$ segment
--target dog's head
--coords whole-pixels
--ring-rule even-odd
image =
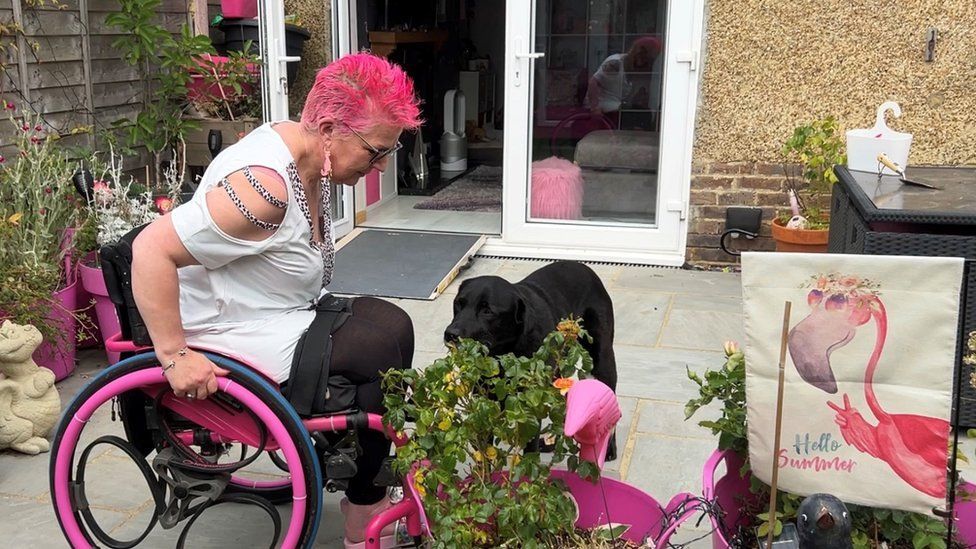
[[[523,332],[526,308],[525,302],[518,294],[513,284],[499,277],[493,276],[481,276],[464,281],[460,287],[453,304],[454,318],[443,334],[446,343],[462,338],[471,338],[484,344],[492,355],[506,354],[513,351]]]

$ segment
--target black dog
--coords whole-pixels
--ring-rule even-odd
[[[531,356],[541,345],[545,336],[554,330],[561,319],[571,316],[582,319],[583,328],[593,337],[593,343],[581,342],[593,359],[592,376],[616,391],[617,374],[613,348],[614,320],[612,301],[602,282],[593,270],[580,262],[560,261],[543,267],[516,284],[495,276],[481,276],[463,281],[454,302],[454,316],[443,337],[448,342],[463,338],[471,338],[483,343],[494,357],[512,352],[518,356]],[[608,446],[607,459],[612,460],[617,456],[615,435]]]

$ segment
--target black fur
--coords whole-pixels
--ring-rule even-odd
[[[612,301],[601,280],[594,271],[581,262],[559,261],[540,268],[518,283],[511,283],[497,276],[480,276],[462,282],[454,302],[454,318],[443,334],[446,342],[469,337],[486,345],[493,356],[513,353],[518,356],[531,356],[541,345],[545,336],[554,330],[560,320],[572,316],[582,319],[583,328],[594,338],[592,343],[582,342],[593,359],[592,376],[616,391],[617,374],[613,348],[614,320]],[[616,457],[615,435],[608,449],[608,460]]]

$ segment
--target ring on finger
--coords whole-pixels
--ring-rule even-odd
[[[187,399],[191,399],[195,398],[195,395],[193,393],[189,392],[187,392],[185,396]]]

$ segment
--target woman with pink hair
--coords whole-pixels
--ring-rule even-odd
[[[418,102],[411,79],[400,68],[379,57],[364,53],[342,57],[321,70],[307,98],[300,122],[266,123],[220,153],[207,168],[193,199],[147,226],[133,243],[132,290],[168,382],[178,397],[204,399],[217,390],[216,377],[225,373],[195,348],[211,350],[251,364],[285,388],[290,377],[307,381],[309,367],[316,381],[320,370],[327,369],[327,383],[304,412],[327,413],[355,407],[368,412],[383,413],[380,374],[388,368],[410,368],[414,344],[410,316],[393,304],[372,297],[340,300],[324,291],[331,278],[335,253],[331,216],[331,184],[353,185],[371,169],[384,170],[403,130],[416,130],[420,124]],[[363,451],[357,461],[358,473],[350,482],[342,507],[346,518],[345,539],[347,547],[362,545],[367,520],[390,505],[384,488],[372,485],[391,444],[380,433],[362,431],[358,439]],[[319,352],[314,363],[306,350],[332,338],[331,352]],[[293,383],[294,393],[322,387],[320,383]],[[329,321],[312,322],[322,310],[330,310]]]
[[[592,112],[605,114],[615,119],[622,105],[631,98],[632,86],[629,74],[636,72],[651,72],[654,61],[662,51],[662,42],[659,37],[651,35],[637,38],[627,52],[614,54],[607,57],[589,80],[585,102]]]

